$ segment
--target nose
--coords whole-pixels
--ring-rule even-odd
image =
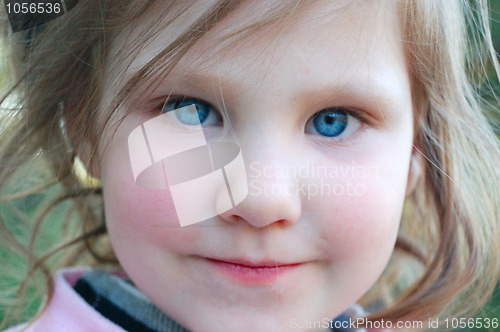
[[[248,190],[248,194],[242,202],[231,209],[219,215],[223,220],[233,223],[246,223],[256,228],[261,228],[272,224],[283,225],[290,225],[295,223],[299,220],[301,213],[301,201],[298,189],[298,181],[293,171],[293,164],[290,163],[291,158],[287,156],[283,153],[284,149],[275,149],[271,150],[247,145],[241,148],[247,172]]]

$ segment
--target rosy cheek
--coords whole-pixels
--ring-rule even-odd
[[[149,243],[156,246],[180,247],[187,242],[194,241],[199,233],[194,229],[181,228],[178,219],[171,195],[169,190],[159,190],[145,189],[137,186],[129,174],[111,173],[104,184],[104,195],[106,202],[106,217],[108,226],[121,236],[143,243]]]
[[[359,256],[362,261],[367,261],[367,257],[381,255],[389,255],[394,244],[399,225],[399,220],[402,204],[402,200],[399,190],[394,188],[400,186],[387,175],[382,172],[371,171],[373,173],[360,173],[355,176],[343,176],[327,179],[322,179],[323,183],[327,183],[332,189],[329,195],[319,195],[308,202],[310,209],[313,213],[323,235],[327,247],[329,243],[336,243],[328,248],[333,260],[340,261],[349,260]]]

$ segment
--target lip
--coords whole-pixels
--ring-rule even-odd
[[[205,257],[204,259],[208,262],[210,266],[215,272],[223,275],[228,278],[233,282],[246,285],[263,285],[275,283],[306,263],[303,262],[291,263],[285,263],[269,260],[254,262],[243,259],[234,258],[228,259],[218,259]]]

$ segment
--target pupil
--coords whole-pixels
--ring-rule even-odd
[[[334,122],[334,116],[332,114],[328,114],[325,118],[325,122],[330,125],[331,124]]]

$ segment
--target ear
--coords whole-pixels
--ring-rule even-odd
[[[411,155],[410,164],[407,183],[405,196],[406,195],[407,196],[411,194],[415,188],[421,173],[423,160],[422,156],[419,151],[415,148],[414,148]]]

